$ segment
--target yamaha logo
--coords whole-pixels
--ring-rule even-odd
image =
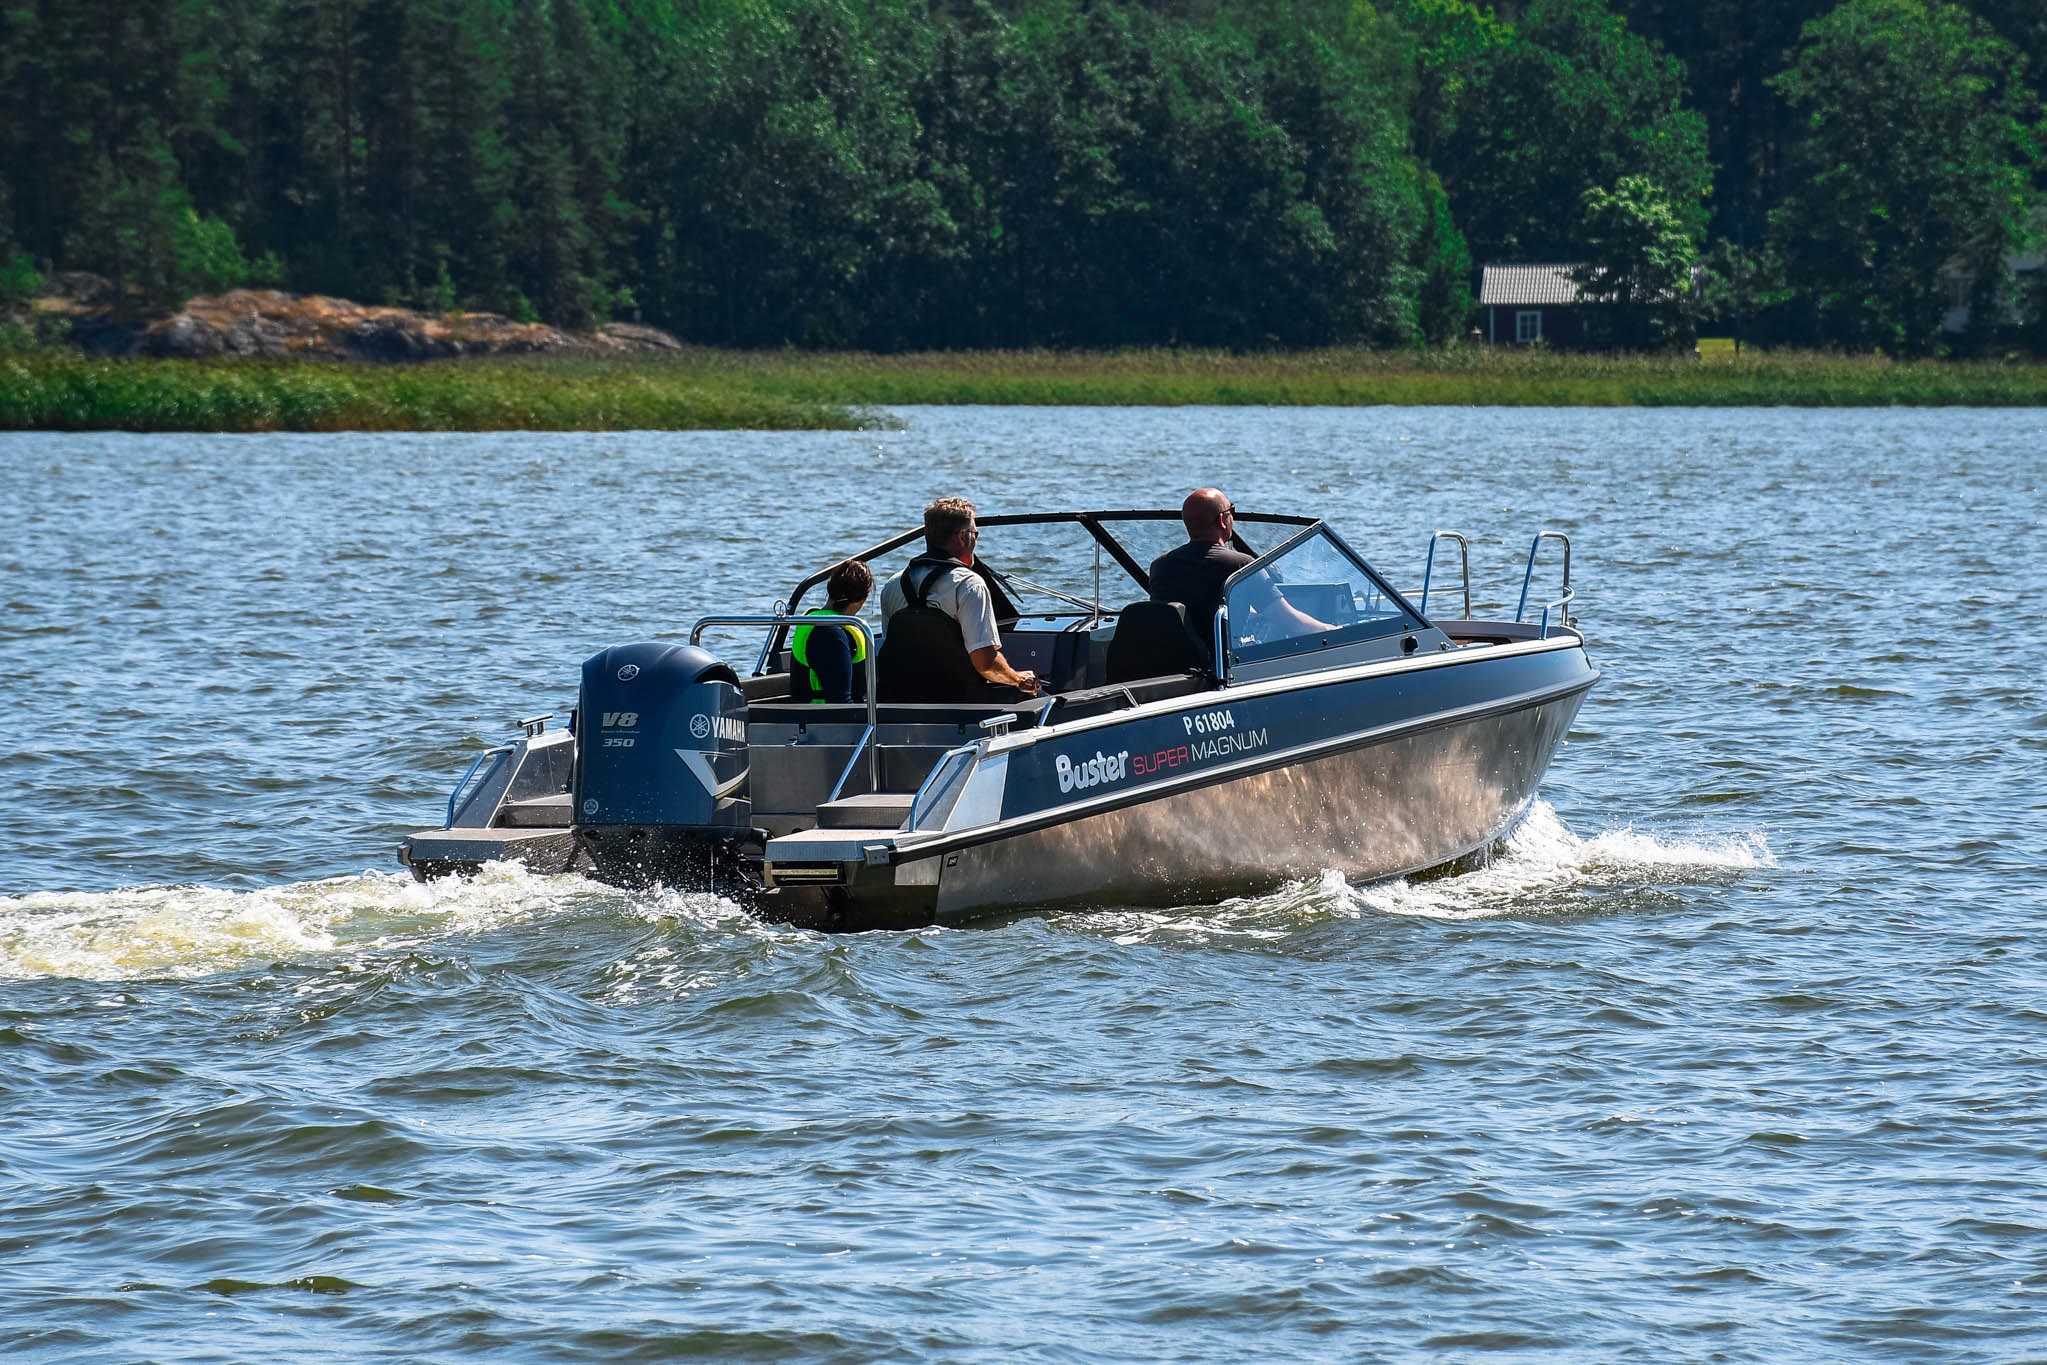
[[[628,663],[618,669],[616,676],[619,682],[629,682],[635,679],[640,673],[640,669],[637,665]]]
[[[719,740],[739,744],[747,743],[746,725],[739,717],[721,714],[715,716],[699,713],[692,717],[690,724],[691,733],[698,740],[708,739],[715,733]]]
[[[582,810],[585,815],[595,815],[600,808],[600,804],[597,798],[591,797],[585,799],[582,804]]]

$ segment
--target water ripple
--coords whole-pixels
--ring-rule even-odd
[[[2047,561],[2028,502],[2047,425],[2033,413],[928,410],[897,431],[804,435],[9,437],[0,475],[15,531],[0,552],[0,672],[21,710],[1,757],[16,820],[0,892],[0,1286],[10,1358],[732,1359],[1333,1360],[1421,1358],[2004,1360],[2047,1356],[2047,1227],[2036,1195],[2047,990],[2038,761],[2047,744],[2038,651],[1943,646],[1997,637],[2047,593]],[[395,837],[436,817],[455,772],[520,716],[571,704],[575,661],[622,638],[673,638],[699,610],[768,607],[789,571],[847,552],[942,491],[1007,508],[1021,467],[1074,502],[1124,506],[1220,478],[1239,503],[1321,508],[1404,584],[1435,526],[1474,531],[1477,595],[1509,613],[1532,527],[1570,530],[1583,617],[1605,672],[1537,801],[1502,845],[1456,874],[1357,887],[1332,874],[1217,905],[1026,914],[969,928],[831,938],[756,922],[728,899],[665,888],[632,892],[507,868],[420,886],[387,867]],[[804,476],[832,467],[874,476],[872,496],[818,504]]]

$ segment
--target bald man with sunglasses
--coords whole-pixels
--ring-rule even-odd
[[[1205,651],[1213,652],[1214,617],[1220,605],[1224,583],[1237,570],[1253,562],[1253,557],[1233,547],[1235,508],[1224,492],[1211,486],[1191,492],[1182,503],[1181,514],[1189,542],[1155,559],[1149,570],[1150,600],[1183,604],[1189,624]],[[1266,583],[1255,584],[1250,607],[1254,618],[1264,617],[1270,625],[1282,622],[1288,631],[1330,631],[1332,627],[1294,609]]]

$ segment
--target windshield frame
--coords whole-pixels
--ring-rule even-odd
[[[1325,661],[1333,655],[1344,658],[1360,646],[1377,655],[1376,643],[1401,636],[1442,635],[1422,613],[1324,521],[1317,518],[1262,555],[1232,573],[1223,583],[1214,627],[1218,681],[1226,686],[1232,677],[1248,670],[1250,677],[1297,671],[1295,660],[1311,656]],[[1342,645],[1333,652],[1320,645],[1240,661],[1229,647],[1226,623],[1232,593],[1241,581],[1264,570],[1318,535],[1327,539],[1339,553],[1369,579],[1380,592],[1406,616],[1402,628]]]

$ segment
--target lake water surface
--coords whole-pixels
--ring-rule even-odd
[[[0,436],[0,676],[13,710],[0,750],[9,836],[0,858],[0,1356],[28,1360],[469,1359],[2047,1359],[2047,573],[2040,413],[1942,411],[1052,410],[906,409],[903,430],[858,434]],[[1403,586],[1438,526],[1473,533],[1478,596],[1511,611],[1532,532],[1568,531],[1592,659],[1604,670],[1531,815],[1487,868],[1454,878],[1358,887],[1329,875],[1263,898],[1153,912],[1111,905],[950,930],[830,937],[759,925],[717,898],[503,873],[416,886],[391,856],[401,834],[433,823],[467,756],[536,711],[567,712],[581,659],[612,642],[681,635],[697,614],[768,608],[805,571],[912,521],[931,495],[964,492],[987,510],[1165,505],[1209,481],[1247,508],[1321,513]]]

